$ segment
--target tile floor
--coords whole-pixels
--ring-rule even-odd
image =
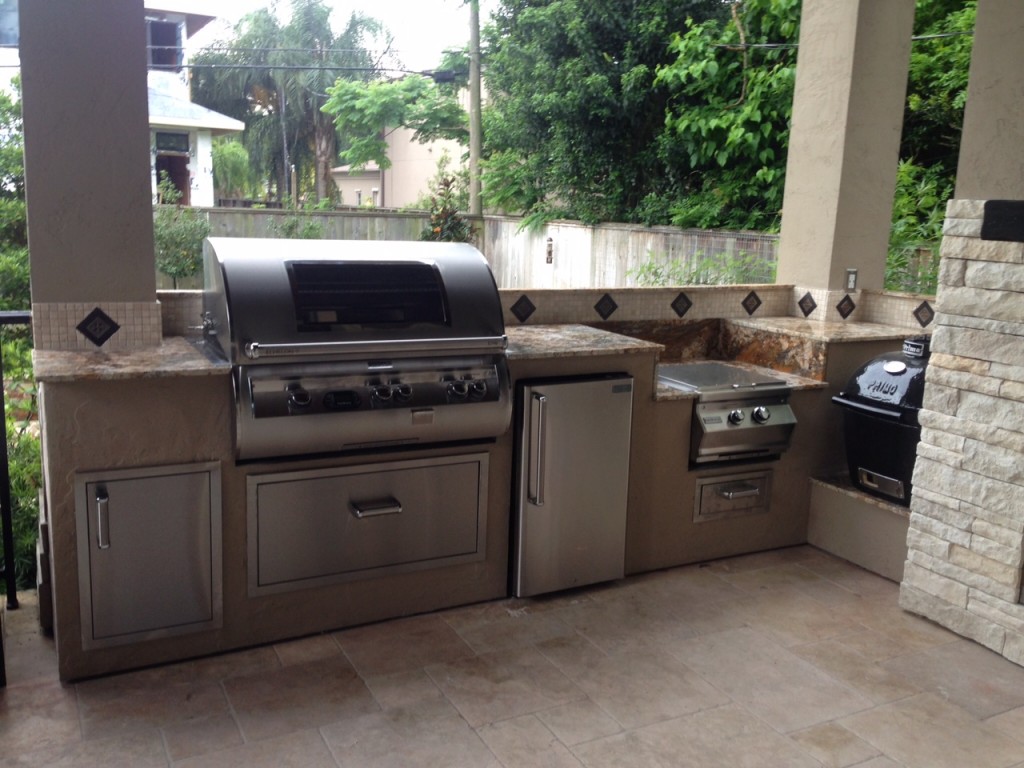
[[[551,767],[768,766],[956,767],[1024,766],[1024,669],[898,608],[896,585],[807,546],[670,570],[542,599],[504,601],[462,608],[69,685],[57,682],[52,644],[36,632],[31,605],[7,616],[8,689],[0,691],[0,768],[15,766],[324,766]]]

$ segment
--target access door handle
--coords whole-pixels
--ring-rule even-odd
[[[546,439],[546,419],[547,399],[544,395],[535,393],[532,397],[531,404],[531,414],[532,438],[530,447],[529,468],[529,477],[527,493],[530,502],[537,506],[543,506],[545,502],[545,496],[544,491],[545,479]]]
[[[95,501],[96,501],[97,521],[97,547],[101,550],[105,550],[110,548],[109,530],[109,497],[105,489],[102,488],[97,490]]]
[[[357,519],[394,514],[400,514],[403,508],[401,502],[392,497],[386,499],[366,502],[361,502],[351,501],[350,504],[352,513]]]

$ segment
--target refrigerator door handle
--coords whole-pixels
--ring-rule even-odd
[[[544,496],[545,474],[546,417],[547,399],[543,394],[533,393],[531,403],[531,428],[532,438],[530,446],[530,452],[531,456],[529,464],[530,481],[528,485],[528,497],[530,502],[536,506],[544,506]]]

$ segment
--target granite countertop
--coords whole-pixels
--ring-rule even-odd
[[[35,379],[40,382],[67,382],[87,380],[114,380],[184,376],[222,375],[231,372],[230,364],[211,356],[198,340],[193,341],[182,337],[167,337],[160,346],[129,351],[107,352],[101,351],[68,351],[34,350],[33,357]]]
[[[638,353],[658,353],[663,349],[662,345],[582,325],[568,324],[559,325],[518,326],[507,329],[508,343],[507,354],[509,360]]]
[[[765,318],[731,318],[726,321],[734,325],[758,331],[780,333],[830,343],[869,341],[901,340],[918,335],[930,335],[930,330],[917,331],[905,327],[875,323],[849,323],[826,321],[810,321],[802,318],[786,317],[769,317]]]

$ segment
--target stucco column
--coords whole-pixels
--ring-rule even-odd
[[[1019,0],[979,0],[958,166],[955,198],[963,200],[1024,199],[1024,8]]]
[[[125,349],[159,343],[159,307],[156,295],[150,179],[146,39],[143,0],[28,0],[20,5],[20,49],[23,90],[26,183],[34,326],[37,349]],[[77,329],[98,307],[113,323],[92,316],[92,331],[113,332],[99,345]]]
[[[903,115],[915,5],[913,0],[804,0],[802,15],[779,256],[778,282],[830,292],[846,292],[846,269],[858,269],[858,289],[882,289]],[[817,312],[814,317],[833,319],[829,305],[825,314]]]

